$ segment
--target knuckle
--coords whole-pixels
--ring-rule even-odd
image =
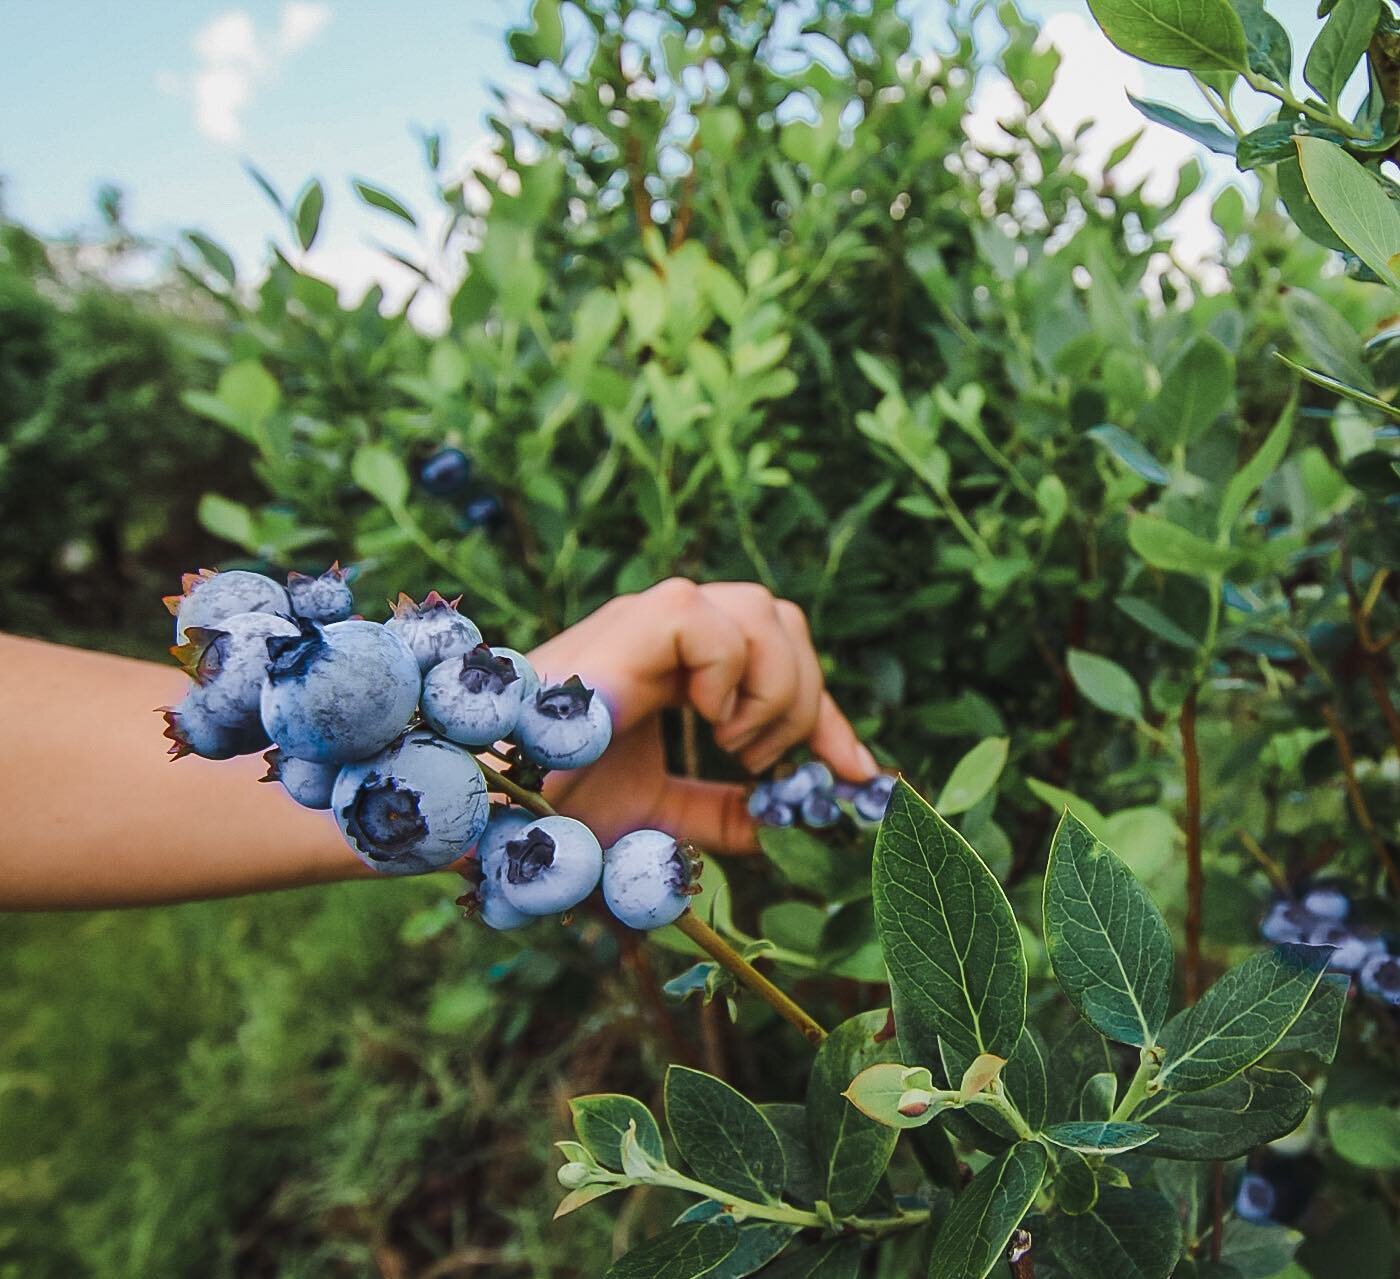
[[[649,588],[646,594],[652,601],[679,609],[692,607],[700,599],[700,588],[693,580],[680,576],[672,576]]]

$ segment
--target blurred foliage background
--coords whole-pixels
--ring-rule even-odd
[[[1188,163],[1165,204],[1115,180],[1131,141],[1094,173],[1040,116],[1058,61],[1009,3],[995,9],[1004,35],[921,58],[892,3],[811,5],[807,27],[779,49],[767,4],[543,0],[510,47],[537,71],[547,111],[493,118],[498,161],[472,174],[444,172],[440,138],[423,139],[449,221],[410,266],[455,285],[445,333],[424,335],[372,291],[349,305],[298,263],[318,233],[325,197],[317,182],[278,202],[288,228],[259,281],[239,280],[221,247],[192,232],[148,288],[119,286],[113,263],[138,250],[108,194],[105,235],[90,243],[48,242],[7,223],[0,243],[0,627],[157,658],[168,639],[158,596],[196,564],[313,570],[338,557],[363,566],[357,594],[372,616],[392,590],[461,592],[487,635],[524,648],[619,593],[671,576],[756,579],[807,608],[833,691],[881,755],[932,796],[977,743],[1006,738],[1002,763],[957,820],[1033,921],[1050,823],[1065,801],[1106,835],[1212,970],[1251,947],[1270,892],[1323,872],[1344,878],[1379,929],[1397,925],[1383,884],[1400,822],[1400,756],[1387,637],[1399,621],[1393,427],[1286,370],[1275,351],[1388,397],[1400,376],[1400,351],[1380,292],[1349,277],[1277,212],[1267,173],[1258,199],[1230,186],[1213,203],[1226,289],[1175,259],[1167,221],[1202,178]],[[566,1097],[595,1089],[653,1095],[664,1059],[697,1061],[763,1101],[798,1095],[807,1062],[761,1008],[654,1007],[655,984],[687,966],[683,954],[626,948],[595,924],[502,937],[458,924],[450,886],[433,877],[145,912],[6,920],[0,960],[0,1274],[19,1276],[600,1274],[613,1251],[669,1217],[662,1196],[552,1226],[554,1140],[567,1135]],[[1393,1262],[1394,1164],[1328,1144],[1330,1105],[1395,1106],[1396,1024],[1388,1010],[1358,999],[1316,1120],[1284,1155],[1328,1172],[1324,1190],[1253,1275],[1381,1275]],[[880,975],[860,966],[869,912],[829,909],[823,869],[775,858],[726,865],[735,929],[785,947],[780,978],[840,1014],[881,1005]],[[1020,95],[997,147],[975,147],[962,132],[977,76],[1000,73]],[[450,497],[420,483],[421,464],[447,447],[466,453],[474,476]],[[395,194],[361,183],[360,196],[390,219],[421,222]],[[1204,919],[1188,920],[1187,868],[1194,842],[1204,880]],[[1188,802],[1189,757],[1199,754],[1200,801]]]

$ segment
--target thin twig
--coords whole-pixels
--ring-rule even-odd
[[[1329,703],[1323,703],[1322,713],[1339,755],[1346,790],[1354,816],[1369,839],[1395,894],[1400,897],[1400,870],[1371,815],[1356,774],[1354,753],[1347,733],[1334,706]]]
[[[1185,990],[1187,1003],[1194,1003],[1199,996],[1201,987],[1201,948],[1203,905],[1203,883],[1200,782],[1200,764],[1196,736],[1197,689],[1193,687],[1182,704],[1179,727],[1182,743],[1186,809],[1185,813],[1187,866],[1187,903],[1185,927]]]
[[[504,794],[517,804],[538,816],[554,816],[558,813],[541,794],[523,787],[484,763],[478,757],[478,764],[484,776],[489,788]]]
[[[1259,865],[1276,889],[1285,896],[1292,896],[1292,890],[1286,875],[1280,866],[1263,848],[1250,832],[1241,827],[1236,827],[1235,832],[1236,837]]]
[[[1370,632],[1370,617],[1387,579],[1388,569],[1380,569],[1373,577],[1364,598],[1360,596],[1355,582],[1349,542],[1343,529],[1340,541],[1340,562],[1349,611],[1361,651],[1361,660],[1375,701],[1380,709],[1397,752],[1400,753],[1400,716],[1391,697],[1379,659],[1394,638],[1395,631],[1374,640]]]
[[[1212,1263],[1219,1263],[1222,1255],[1224,1202],[1224,1163],[1216,1160],[1212,1167],[1212,1224],[1210,1250],[1210,1259]]]

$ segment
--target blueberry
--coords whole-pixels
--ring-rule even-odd
[[[692,855],[670,835],[656,830],[640,830],[625,835],[605,851],[603,859],[602,886],[605,901],[614,915],[630,928],[649,931],[671,923],[687,910],[690,898],[698,890],[694,885],[695,861]]]
[[[168,752],[175,760],[192,754],[213,760],[223,760],[265,749],[269,743],[261,722],[232,726],[219,723],[209,712],[202,689],[195,686],[177,706],[159,708],[167,724],[164,734],[173,744]]]
[[[433,496],[448,497],[456,495],[466,487],[471,475],[471,460],[458,448],[445,448],[432,455],[422,465],[419,471],[419,481],[423,488]]]
[[[260,574],[242,570],[223,572],[203,569],[196,573],[188,573],[182,576],[182,594],[164,597],[165,605],[175,618],[176,644],[185,643],[187,627],[213,627],[234,614],[257,612],[291,615],[291,602],[286,590],[273,580]]]
[[[498,498],[490,494],[484,494],[469,499],[463,506],[457,522],[464,531],[478,529],[490,530],[499,524],[503,516],[503,509]]]
[[[320,764],[288,757],[277,748],[266,752],[265,759],[268,765],[268,773],[260,780],[266,782],[280,782],[291,798],[304,807],[319,810],[330,809],[333,788],[340,769],[338,764]]]
[[[826,829],[835,825],[840,819],[842,811],[832,791],[824,788],[812,791],[801,803],[800,814],[803,823],[813,829]]]
[[[484,778],[472,754],[423,728],[406,732],[380,753],[342,768],[333,788],[332,806],[345,839],[363,863],[380,873],[392,875],[416,874],[439,869],[467,854],[485,829],[490,809]]]
[[[1350,913],[1352,904],[1350,898],[1343,888],[1334,883],[1323,882],[1313,885],[1304,892],[1301,898],[1301,904],[1311,915],[1320,920],[1336,922],[1344,921]]]
[[[512,806],[494,805],[486,827],[477,845],[476,854],[480,869],[480,882],[476,891],[479,907],[479,916],[488,926],[501,931],[513,930],[529,922],[534,917],[518,910],[506,900],[501,887],[501,880],[507,865],[506,844],[536,819],[525,809]]]
[[[1302,906],[1284,899],[1280,899],[1273,902],[1260,924],[1260,933],[1265,940],[1277,944],[1302,943],[1305,937],[1318,922],[1315,917]]]
[[[355,567],[341,569],[338,560],[319,576],[312,576],[293,571],[288,574],[287,589],[294,612],[298,617],[325,624],[348,619],[353,612],[354,602],[349,583],[355,573]]]
[[[511,662],[521,683],[524,698],[532,698],[540,687],[540,680],[529,660],[517,650],[504,646],[492,646],[490,652],[498,658],[506,658]]]
[[[797,814],[793,807],[778,800],[772,800],[764,810],[757,817],[758,824],[774,827],[789,827],[795,823]]]
[[[270,637],[299,637],[299,626],[290,619],[269,613],[249,612],[230,615],[215,628],[186,626],[186,642],[170,649],[201,690],[204,710],[216,724],[232,729],[259,725],[261,692],[266,681],[267,641]]]
[[[523,702],[513,736],[527,759],[543,767],[554,769],[573,769],[587,766],[602,756],[612,738],[611,717],[604,701],[575,675],[563,683],[540,689],[534,697]]]
[[[583,823],[563,816],[550,816],[535,820],[506,842],[506,856],[500,884],[505,900],[516,909],[528,915],[548,915],[568,910],[587,897],[598,883],[602,870],[602,850],[595,836]]]
[[[1355,932],[1337,923],[1324,921],[1315,925],[1304,938],[1304,944],[1311,946],[1329,946],[1335,948],[1328,962],[1329,967],[1337,971],[1353,973],[1360,969],[1369,958],[1383,951],[1384,945],[1379,937]]]
[[[421,685],[417,664],[407,646],[386,627],[369,621],[347,620],[324,627],[304,621],[296,638],[273,637],[268,640],[268,677],[261,694],[261,718],[269,736],[288,756],[320,763],[346,763],[367,758],[389,745],[400,734],[417,706]]]
[[[525,686],[511,658],[495,655],[487,645],[481,644],[460,658],[452,658],[432,668],[425,677],[421,705],[424,720],[436,731],[456,742],[476,748],[484,748],[504,738],[514,730],[520,714]]]
[[[757,820],[761,818],[764,813],[774,801],[771,783],[763,782],[754,786],[748,798],[746,806],[749,816]]]
[[[857,793],[853,802],[857,816],[868,822],[877,822],[883,819],[886,810],[895,785],[895,779],[891,776],[881,774],[870,780]]]
[[[407,644],[423,673],[452,656],[468,653],[483,641],[480,631],[470,619],[457,611],[460,597],[449,601],[436,591],[430,591],[421,604],[415,603],[407,594],[401,593],[385,626]]]
[[[1400,956],[1381,952],[1370,956],[1361,967],[1359,977],[1361,987],[1369,995],[1393,1007],[1400,1007]]]
[[[1234,1206],[1236,1214],[1240,1219],[1250,1222],[1261,1223],[1271,1221],[1277,1202],[1277,1196],[1273,1184],[1266,1178],[1256,1173],[1247,1172],[1241,1177],[1237,1190]]]

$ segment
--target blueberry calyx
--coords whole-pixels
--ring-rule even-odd
[[[229,632],[220,629],[191,626],[185,629],[186,642],[172,646],[169,650],[184,670],[197,684],[207,685],[223,670],[227,656]]]
[[[555,841],[546,832],[530,828],[523,837],[509,841],[504,845],[507,858],[506,877],[510,884],[532,883],[553,867],[556,849]]]
[[[484,642],[463,656],[459,679],[466,690],[473,694],[499,694],[510,684],[520,678],[510,658],[496,656]]]
[[[343,814],[348,832],[360,849],[368,856],[376,859],[413,846],[428,833],[428,825],[419,808],[420,794],[394,778],[370,774],[356,791],[354,798]]]
[[[294,619],[297,623],[301,633],[297,636],[269,636],[266,641],[269,660],[266,671],[272,682],[303,675],[307,672],[313,659],[325,648],[324,634],[319,624],[301,619]]]
[[[396,618],[422,617],[442,611],[458,612],[462,595],[449,600],[433,588],[424,598],[420,604],[405,592],[400,592],[397,601],[391,601],[392,614]]]
[[[595,690],[585,686],[578,675],[573,675],[563,683],[542,689],[536,696],[536,708],[542,716],[558,720],[567,720],[586,715],[591,705]]]

